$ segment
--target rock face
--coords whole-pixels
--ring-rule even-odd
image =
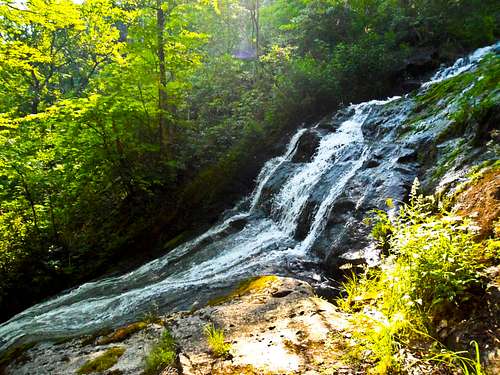
[[[192,313],[185,312],[162,317],[163,322],[169,327],[178,345],[180,368],[178,372],[187,375],[234,374],[317,374],[335,365],[346,373],[357,373],[341,363],[335,353],[324,350],[330,334],[336,331],[340,332],[348,325],[347,317],[325,300],[315,297],[312,287],[305,282],[290,278],[266,277],[263,284],[258,288],[230,298],[218,305],[206,307]],[[123,341],[102,345],[96,345],[104,340],[100,337],[79,339],[61,343],[42,343],[24,352],[16,361],[6,368],[5,374],[65,374],[75,374],[81,366],[89,360],[97,357],[111,347],[123,347],[125,351],[116,364],[100,374],[140,374],[144,367],[144,359],[154,343],[159,340],[163,326],[151,324],[147,328],[134,333]],[[208,345],[203,328],[210,323],[224,330],[226,342],[231,343],[230,358],[215,358]]]
[[[366,374],[373,362],[360,358],[354,364],[346,355],[353,342],[352,331],[360,328],[349,314],[341,311],[333,304],[315,295],[310,284],[297,279],[272,276],[266,276],[252,280],[243,287],[238,287],[229,295],[213,301],[210,305],[191,312],[181,312],[155,318],[158,323],[148,323],[140,331],[135,330],[138,324],[122,328],[102,336],[96,335],[63,342],[40,343],[18,355],[1,373],[7,375],[66,375],[79,373],[83,365],[100,356],[111,348],[118,348],[125,352],[112,366],[104,370],[90,373],[105,375],[129,375],[142,374],[145,367],[145,359],[166,329],[170,330],[177,344],[177,360],[175,365],[157,373],[164,375],[241,375],[273,375]],[[483,349],[481,354],[494,374],[500,367],[500,352],[495,344],[495,335],[499,333],[498,302],[500,297],[498,279],[499,267],[490,270],[489,280],[494,280],[489,287],[485,300],[487,308],[473,312],[472,318],[466,317],[458,321],[443,325],[439,332],[441,338],[451,342],[451,346],[460,342],[466,347],[471,340],[479,341]],[[229,355],[219,359],[214,355],[204,332],[207,324],[212,324],[224,332],[225,343],[230,344]],[[429,363],[421,363],[404,373],[415,375],[447,373]],[[129,336],[116,334],[124,331],[131,332]]]
[[[103,345],[97,345],[97,338],[85,337],[61,343],[47,342],[41,343],[25,351],[3,370],[5,374],[20,375],[44,375],[48,374],[61,375],[77,374],[78,370],[87,362],[98,357],[111,348],[122,348],[126,350],[116,365],[100,373],[107,374],[140,374],[144,367],[144,356],[160,338],[163,326],[153,324],[120,342]]]

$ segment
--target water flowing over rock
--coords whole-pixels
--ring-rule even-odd
[[[0,352],[18,343],[80,336],[107,327],[116,327],[136,320],[153,308],[164,312],[201,306],[237,282],[252,276],[265,274],[292,275],[324,281],[316,272],[321,268],[334,277],[341,264],[362,262],[371,248],[368,228],[362,221],[372,210],[386,208],[385,200],[390,197],[396,202],[404,201],[415,177],[425,175],[421,168],[425,161],[418,155],[431,155],[429,144],[447,123],[445,112],[438,113],[432,118],[433,126],[423,126],[422,130],[403,137],[402,129],[417,104],[414,97],[407,96],[353,105],[309,128],[300,129],[292,138],[284,154],[267,162],[257,179],[254,191],[247,199],[246,210],[234,210],[219,223],[202,235],[178,247],[166,255],[124,275],[91,282],[28,309],[0,325]],[[424,93],[432,84],[473,69],[486,53],[498,51],[497,45],[479,51],[448,69],[442,70],[419,90]]]

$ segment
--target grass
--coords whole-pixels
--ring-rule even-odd
[[[171,367],[175,367],[177,359],[177,346],[175,340],[169,330],[165,330],[162,335],[160,340],[152,349],[147,356],[145,360],[145,374],[148,375],[158,374],[166,368]]]
[[[89,374],[98,372],[102,372],[112,367],[117,363],[119,359],[125,352],[125,348],[121,347],[114,347],[109,349],[101,355],[85,363],[77,372],[78,375]]]
[[[467,356],[468,351],[456,352],[449,351],[444,349],[442,352],[437,354],[430,358],[430,361],[441,363],[445,364],[446,366],[457,370],[464,375],[485,375],[480,360],[480,354],[479,347],[476,341],[472,341],[471,344],[474,348],[475,354],[474,358],[472,359]]]
[[[418,195],[418,181],[413,187],[409,204],[402,206],[397,218],[390,218],[380,210],[377,215],[385,229],[380,231],[380,225],[375,225],[374,234],[382,246],[389,246],[389,255],[384,258],[379,268],[366,270],[363,274],[349,278],[343,283],[345,295],[336,302],[342,310],[351,314],[351,332],[355,345],[349,349],[347,357],[374,363],[369,372],[373,374],[383,374],[400,371],[404,361],[398,354],[402,348],[422,346],[428,349],[438,342],[434,338],[438,323],[445,314],[456,309],[469,298],[473,287],[482,287],[481,271],[494,260],[498,260],[500,254],[497,246],[488,246],[488,240],[481,243],[475,241],[474,222],[446,212],[436,212],[437,203],[434,198]],[[420,360],[430,362],[439,362],[455,368],[460,367],[463,373],[482,374],[478,353],[474,360],[459,353],[443,350]],[[480,350],[476,345],[476,354]]]
[[[224,333],[222,329],[217,329],[213,324],[209,324],[205,326],[204,331],[207,341],[213,355],[218,358],[226,358],[230,356],[231,345],[225,342],[225,337]]]

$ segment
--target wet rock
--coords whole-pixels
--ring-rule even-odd
[[[323,119],[316,125],[316,129],[321,130],[325,130],[329,132],[336,131],[341,124],[351,116],[354,114],[354,110],[349,106],[342,108],[330,116],[328,116]]]
[[[297,223],[297,227],[295,233],[294,238],[299,241],[305,239],[310,230],[310,227],[313,220],[318,207],[318,202],[314,200],[308,200],[305,205],[301,212]]]
[[[298,165],[294,163],[289,162],[285,162],[281,164],[281,165],[269,179],[265,185],[262,191],[259,206],[265,213],[270,213],[273,201],[273,197],[280,191],[285,181],[289,178],[290,174],[294,172],[297,169]]]
[[[381,163],[381,161],[375,158],[368,160],[363,166],[363,168],[367,168],[369,169],[378,167]]]
[[[309,130],[303,134],[299,141],[297,145],[297,149],[292,159],[292,163],[305,163],[310,162],[314,155],[319,145],[321,139],[318,133],[313,130]]]

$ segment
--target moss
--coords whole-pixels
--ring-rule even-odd
[[[409,132],[421,130],[424,125],[432,126],[432,121],[426,124],[425,120],[433,116],[454,101],[457,109],[449,114],[450,125],[438,136],[436,142],[440,143],[455,136],[461,136],[471,125],[480,124],[488,114],[492,106],[498,102],[500,91],[498,84],[500,77],[500,59],[492,54],[483,59],[475,71],[467,72],[432,85],[421,94],[415,97],[415,107],[412,114],[401,128],[400,136]]]
[[[6,366],[15,361],[20,359],[24,356],[26,351],[33,347],[36,344],[32,343],[28,343],[18,346],[14,347],[10,349],[3,353],[0,357],[0,369],[2,366]]]
[[[256,368],[251,365],[240,365],[236,366],[232,366],[229,368],[226,366],[222,369],[213,368],[211,373],[214,375],[270,375],[275,374],[274,372],[266,371]]]
[[[112,329],[108,328],[103,329],[99,330],[98,331],[90,335],[89,335],[82,337],[81,345],[84,346],[89,345],[93,345],[98,337],[109,335],[111,332],[112,334]]]
[[[417,106],[414,112],[419,112],[426,111],[428,106],[436,106],[442,99],[453,98],[455,94],[461,92],[475,80],[475,73],[465,73],[432,85],[422,94],[416,97]]]
[[[119,347],[114,347],[109,349],[101,355],[85,363],[77,372],[78,375],[89,374],[97,372],[101,372],[106,370],[112,367],[117,363],[119,359],[125,352],[125,348]]]
[[[275,276],[261,276],[259,277],[254,277],[243,281],[239,284],[237,288],[232,291],[228,294],[213,299],[208,302],[208,306],[214,306],[222,304],[231,300],[237,297],[242,296],[251,292],[255,292],[264,289],[271,283],[279,279]]]
[[[447,153],[438,160],[437,164],[432,176],[435,181],[439,180],[446,172],[452,168],[454,163],[457,159],[459,155],[468,151],[468,149],[462,139],[459,143],[454,145],[448,149]]]
[[[137,322],[127,326],[119,328],[110,334],[97,341],[97,345],[107,345],[107,344],[120,342],[126,339],[135,333],[146,328],[148,323],[142,322]]]
[[[483,177],[485,173],[492,171],[493,172],[500,170],[500,159],[495,160],[491,159],[492,160],[487,160],[476,166],[472,168],[467,175],[467,177],[471,183],[477,182]]]

